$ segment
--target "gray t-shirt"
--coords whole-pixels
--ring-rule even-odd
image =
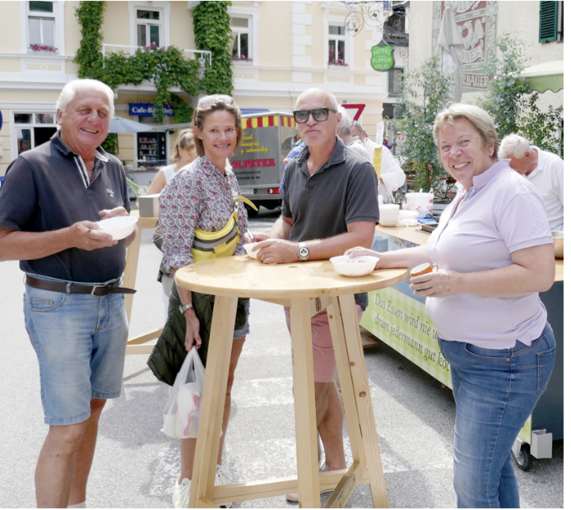
[[[289,241],[305,241],[330,238],[348,231],[347,224],[363,221],[378,223],[379,214],[376,173],[371,163],[367,161],[346,147],[338,136],[336,145],[332,154],[327,163],[310,177],[307,166],[309,151],[307,147],[293,160],[288,164],[283,183],[283,193],[282,216],[294,219]],[[359,296],[357,302],[366,306],[366,301]]]

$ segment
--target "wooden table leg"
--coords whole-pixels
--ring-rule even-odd
[[[369,475],[372,498],[374,507],[388,508],[388,501],[374,417],[366,367],[354,299],[352,295],[339,297],[349,360],[352,378],[357,405],[357,410],[362,432],[364,447]]]
[[[337,298],[328,306],[327,310],[334,349],[339,382],[341,389],[344,411],[350,440],[354,463],[357,462],[361,467],[356,470],[357,479],[361,478],[366,467],[366,457],[357,407],[357,395],[354,388],[352,379],[349,359],[339,302]]]
[[[189,507],[194,508],[205,505],[202,500],[212,500],[222,426],[223,414],[230,361],[237,304],[237,298],[216,296],[215,300],[201,407],[197,442],[193,467],[193,475],[191,487]]]
[[[142,227],[138,225],[136,237],[127,249],[125,270],[122,283],[124,287],[133,289],[135,286],[139,255],[142,236]],[[127,317],[127,321],[130,323],[134,294],[125,294],[125,306]]]
[[[293,374],[297,461],[297,467],[299,507],[321,508],[319,469],[317,456],[316,417],[313,363],[313,353],[311,329],[310,300],[305,298],[292,299],[291,308],[291,332],[293,356]]]

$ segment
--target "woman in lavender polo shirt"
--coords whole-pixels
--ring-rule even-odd
[[[426,296],[426,308],[438,331],[441,351],[449,362],[456,405],[454,452],[454,485],[459,507],[519,507],[519,493],[510,453],[513,443],[547,385],[555,362],[555,339],[538,293],[549,289],[554,281],[555,268],[551,235],[544,204],[540,196],[527,181],[509,167],[509,160],[497,161],[498,141],[492,119],[483,109],[470,105],[456,104],[436,116],[433,132],[441,162],[449,174],[463,185],[463,189],[443,213],[438,226],[425,246],[382,253],[356,248],[347,252],[354,255],[368,254],[380,258],[375,268],[412,267],[426,262],[438,265],[439,269],[426,275],[411,277],[410,282],[416,296]]]

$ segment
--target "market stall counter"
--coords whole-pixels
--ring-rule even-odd
[[[376,290],[369,293],[369,305],[363,315],[361,322],[362,327],[414,363],[448,387],[452,388],[448,363],[441,354],[437,339],[437,331],[425,310],[424,297],[415,297],[409,287],[409,278],[392,287]],[[521,431],[513,449],[514,459],[521,469],[528,469],[532,458],[551,458],[552,440],[563,439],[563,299],[564,259],[556,259],[556,274],[555,283],[549,291],[539,294],[548,312],[548,319],[553,329],[557,343],[557,353],[556,364],[547,390],[540,399],[534,411]],[[372,249],[379,252],[395,250],[425,245],[429,238],[430,233],[422,230],[418,227],[389,227],[377,226]]]
[[[326,506],[342,506],[357,485],[365,483],[370,485],[374,507],[387,507],[388,503],[361,339],[353,294],[395,285],[406,278],[406,269],[384,269],[359,277],[345,277],[336,272],[329,260],[273,265],[267,265],[243,255],[198,262],[180,269],[176,274],[176,282],[181,288],[216,295],[204,384],[190,498],[190,507],[211,506],[227,501],[241,501],[298,492],[301,507],[321,507],[320,491],[327,488],[335,488]],[[214,486],[226,385],[219,383],[228,377],[235,314],[238,297],[249,297],[291,306],[291,326],[295,422],[297,459],[297,477],[270,481]],[[312,315],[327,307],[339,380],[353,456],[353,465],[348,469],[319,473],[318,467],[311,320]]]

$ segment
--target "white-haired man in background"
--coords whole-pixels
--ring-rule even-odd
[[[381,173],[378,188],[378,194],[383,197],[383,202],[388,203],[393,202],[393,192],[405,184],[406,179],[406,175],[389,149],[383,145],[373,143],[368,137],[366,132],[359,121],[354,121],[351,127],[350,133],[354,136],[358,136],[365,147],[368,153],[371,163],[374,163],[374,153],[376,148],[382,148]]]
[[[135,292],[120,285],[125,265],[126,248],[135,237],[136,231],[125,239],[118,241],[100,229],[97,222],[101,219],[127,215],[130,208],[125,173],[120,161],[99,147],[107,136],[113,112],[113,90],[97,80],[74,80],[65,85],[56,106],[57,121],[61,129],[49,141],[32,150],[23,153],[9,166],[0,196],[0,260],[20,260],[20,269],[27,274],[24,304],[26,327],[39,361],[42,405],[49,430],[40,453],[35,474],[37,507],[85,507],[87,481],[95,450],[99,418],[107,399],[120,397],[128,330],[123,294]]]
[[[363,157],[365,160],[370,161],[370,158],[368,152],[359,137],[351,135],[351,127],[353,122],[347,111],[343,106],[339,105],[338,110],[341,114],[341,119],[339,122],[337,129],[337,134],[343,141],[346,147],[352,150]]]
[[[510,167],[528,179],[538,191],[544,200],[547,211],[551,231],[564,231],[564,162],[559,156],[542,150],[530,144],[524,137],[516,134],[510,134],[502,140],[499,150],[499,158],[504,159],[510,159]]]

